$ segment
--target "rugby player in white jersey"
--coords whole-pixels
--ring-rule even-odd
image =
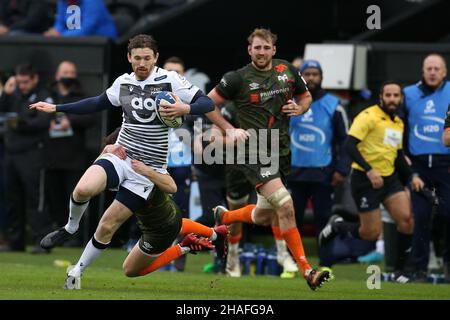
[[[127,56],[133,70],[132,74],[125,74],[117,78],[109,89],[100,95],[69,104],[57,105],[41,102],[30,105],[30,108],[48,113],[59,112],[85,114],[117,107],[121,107],[123,112],[123,121],[116,145],[119,152],[103,154],[89,167],[76,186],[70,200],[70,211],[68,223],[63,227],[47,235],[41,242],[42,248],[51,248],[67,241],[78,230],[80,220],[88,205],[91,198],[108,189],[117,191],[117,196],[102,216],[94,235],[85,248],[79,261],[69,273],[68,278],[79,278],[86,267],[92,263],[109,245],[113,235],[117,230],[133,213],[143,206],[154,185],[149,179],[135,171],[138,161],[152,167],[159,173],[167,174],[168,128],[157,117],[155,111],[155,97],[161,91],[172,91],[177,97],[177,101],[160,112],[161,116],[173,118],[187,114],[203,114],[214,110],[214,103],[200,90],[174,71],[170,72],[156,66],[158,51],[155,40],[150,35],[138,35],[130,39]],[[222,122],[216,124],[223,129],[228,129],[232,126]],[[70,288],[66,282],[66,287]]]

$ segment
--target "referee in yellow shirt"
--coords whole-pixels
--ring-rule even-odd
[[[319,245],[324,245],[338,234],[350,234],[354,237],[365,240],[377,240],[381,232],[382,226],[380,204],[382,203],[396,223],[399,234],[398,254],[396,266],[396,280],[403,273],[403,269],[407,256],[407,252],[411,244],[411,237],[413,230],[413,218],[410,200],[399,178],[399,174],[408,177],[415,191],[420,191],[423,187],[424,183],[417,175],[413,174],[405,159],[402,148],[404,125],[402,121],[396,114],[403,100],[401,85],[393,81],[382,84],[380,91],[380,103],[363,110],[355,119],[349,131],[346,148],[353,161],[351,178],[352,194],[359,211],[360,223],[345,222],[341,217],[336,215],[331,217],[329,222],[319,235]]]

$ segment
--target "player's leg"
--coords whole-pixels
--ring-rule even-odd
[[[126,276],[131,277],[143,276],[155,271],[164,266],[170,263],[176,259],[190,252],[194,253],[198,251],[211,250],[214,248],[209,239],[199,237],[193,234],[187,234],[180,243],[170,247],[161,253],[153,254],[148,253],[146,249],[141,246],[141,241],[138,242],[126,258],[123,264],[123,269]]]
[[[329,279],[329,272],[312,269],[306,257],[299,231],[296,225],[295,215],[292,198],[279,177],[265,182],[259,189],[260,194],[265,197],[275,210],[278,218],[281,233],[289,249],[302,272],[303,276],[312,290],[322,286],[323,283]]]
[[[330,217],[331,217],[333,201],[333,188],[329,185],[324,184],[320,183],[310,183],[311,188],[313,209],[314,214],[313,215],[315,227],[317,231],[316,235],[318,236],[322,230],[326,225]],[[326,267],[330,268],[332,264],[328,257],[330,255],[329,248],[321,247],[319,245],[319,265],[322,267]]]
[[[282,237],[278,222],[278,218],[276,216],[272,223],[272,230],[276,241],[277,251],[277,262],[283,266],[283,272],[280,277],[287,278],[291,278],[295,276],[295,272],[298,272],[298,267],[287,249],[286,243]],[[300,229],[303,224],[303,220],[307,201],[311,195],[311,188],[309,183],[301,181],[290,180],[288,183],[288,187],[293,201],[296,220],[297,227]]]
[[[224,225],[219,225],[212,228],[205,226],[198,222],[186,218],[182,218],[182,225],[181,229],[180,234],[183,237],[191,233],[193,233],[201,237],[205,237],[210,239],[214,243],[220,241],[225,241],[228,234],[229,234],[228,227]]]
[[[376,241],[381,233],[382,222],[381,219],[381,213],[380,209],[374,209],[374,210],[362,213],[360,213],[359,218],[360,216],[359,238],[363,240]]]
[[[286,242],[283,238],[279,225],[278,216],[274,214],[271,229],[272,227],[272,232],[274,236],[275,241],[277,250],[277,262],[283,267],[283,271],[280,277],[283,278],[291,278],[295,277],[295,273],[299,271],[299,269],[296,263],[293,259],[289,251],[288,250]]]
[[[288,247],[293,255],[303,274],[311,268],[306,258],[300,235],[296,225],[293,203],[291,196],[283,184],[280,178],[276,178],[267,182],[259,188],[259,192],[273,208],[275,208],[279,223],[281,234],[286,242]],[[258,212],[255,212],[255,218],[257,218]]]
[[[405,191],[400,191],[389,196],[384,200],[383,204],[390,214],[396,223],[398,232],[398,247],[397,259],[395,267],[395,270],[403,273],[406,262],[408,258],[412,243],[412,235],[414,227],[414,223],[410,199]]]
[[[381,231],[381,213],[379,209],[384,189],[373,189],[370,181],[367,177],[365,172],[354,170],[351,175],[351,187],[352,195],[358,210],[359,216],[359,222],[345,221],[341,216],[337,215],[331,216],[327,224],[322,230],[319,235],[319,246],[326,246],[337,234],[351,234],[355,239],[376,240]]]
[[[117,193],[116,198],[103,215],[97,227],[95,234],[86,246],[79,260],[73,269],[68,274],[65,287],[68,289],[77,289],[72,287],[72,283],[81,277],[81,275],[84,271],[94,260],[98,258],[101,254],[109,245],[114,234],[121,225],[136,211],[144,207],[146,199],[121,186]],[[177,231],[179,231],[179,226]]]
[[[68,272],[65,284],[65,289],[80,289],[80,278],[86,268],[94,262],[104,251],[109,245],[113,235],[122,224],[132,215],[132,211],[122,203],[116,200],[111,204],[103,215],[92,238],[87,244],[80,258],[74,267]]]
[[[93,165],[88,168],[77,184],[71,196],[69,210],[69,220],[65,227],[68,232],[72,234],[78,230],[79,223],[88,205],[91,198],[97,195],[106,189],[116,187],[120,182],[118,173],[113,163],[105,159],[98,159]]]
[[[243,226],[241,222],[237,222],[229,225],[229,229],[230,233],[228,241],[228,254],[226,264],[225,271],[228,276],[235,277],[241,277],[241,270],[239,256],[239,243],[242,237],[242,232]],[[245,195],[236,199],[228,191],[227,198],[228,207],[231,211],[239,209],[246,205],[248,203],[249,195]]]
[[[78,230],[81,219],[88,206],[90,199],[104,190],[106,187],[111,188],[117,187],[120,182],[119,173],[121,172],[119,166],[114,167],[114,163],[103,158],[96,161],[93,165],[88,168],[77,184],[70,198],[69,207],[69,218],[67,224],[63,227],[46,235],[42,240],[40,244],[44,249],[49,249],[61,244],[71,238],[74,233]]]
[[[230,211],[241,209],[249,203],[250,195],[254,189],[253,185],[248,181],[244,173],[239,170],[233,165],[227,165],[225,168],[226,200]],[[242,232],[243,226],[241,222],[237,222],[229,225],[228,252],[225,269],[225,273],[229,276],[234,277],[241,277],[241,269],[239,257],[239,244],[242,237]]]

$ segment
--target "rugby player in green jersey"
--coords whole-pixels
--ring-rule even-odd
[[[242,152],[238,152],[235,166],[252,184],[257,190],[258,200],[256,205],[249,205],[237,210],[229,211],[221,206],[215,207],[214,212],[217,224],[230,224],[236,222],[243,222],[269,226],[276,216],[278,218],[280,234],[285,241],[311,289],[315,290],[329,279],[329,272],[312,269],[305,255],[300,235],[296,226],[295,215],[292,198],[285,186],[290,167],[289,117],[305,113],[309,109],[312,99],[304,81],[299,73],[289,62],[273,58],[276,52],[277,36],[266,29],[255,29],[248,38],[248,52],[251,58],[251,63],[240,69],[225,74],[219,83],[208,95],[217,106],[228,100],[233,101],[237,108],[240,128],[246,130],[249,135]],[[252,140],[258,140],[257,148],[252,147]],[[270,165],[268,166],[265,157],[270,154]]]

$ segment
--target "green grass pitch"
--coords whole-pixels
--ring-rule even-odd
[[[292,279],[282,279],[272,276],[244,276],[240,278],[231,278],[221,275],[202,273],[202,266],[212,260],[211,254],[205,253],[188,256],[187,270],[183,273],[157,272],[138,278],[128,278],[123,275],[121,267],[126,254],[124,249],[108,249],[83,275],[81,284],[82,290],[69,291],[62,288],[65,278],[65,268],[54,266],[54,260],[63,259],[75,263],[82,251],[82,248],[57,248],[51,254],[35,255],[28,253],[0,253],[0,300],[32,300],[36,299],[49,300],[199,300],[248,300],[347,299],[355,300],[366,299],[450,299],[450,285],[442,284],[398,284],[382,282],[381,289],[368,290],[366,283],[368,276],[365,265],[351,264],[336,265],[333,269],[336,279],[325,284],[324,287],[314,292],[310,290],[305,281],[299,277]],[[316,257],[310,257],[311,263],[317,263]]]

